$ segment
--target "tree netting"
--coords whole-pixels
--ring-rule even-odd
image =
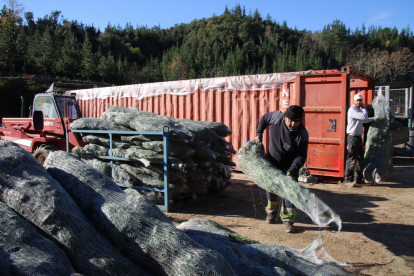
[[[241,236],[211,220],[195,218],[180,224],[177,228],[182,230],[193,239],[205,247],[217,251],[225,257],[229,262],[238,275],[343,275],[350,275],[350,273],[343,268],[325,251],[320,237],[304,249],[294,249],[282,245],[274,244],[260,243]]]
[[[90,125],[95,126],[97,130],[103,129],[108,130],[108,120],[116,126],[121,126],[130,131],[152,131],[161,132],[165,126],[169,126],[169,132],[168,152],[170,199],[175,202],[181,199],[192,198],[196,195],[204,195],[208,193],[218,193],[230,185],[231,169],[235,165],[231,160],[230,154],[236,153],[232,145],[223,138],[231,133],[230,129],[222,123],[193,121],[188,119],[178,119],[140,110],[136,108],[126,108],[118,106],[110,106],[103,114],[101,119],[94,119],[90,122],[86,117],[79,128],[81,130],[93,130],[86,128]],[[138,186],[160,189],[164,189],[164,174],[163,170],[164,152],[164,144],[162,135],[122,135],[114,134],[112,141],[112,156],[129,160],[129,162],[113,162],[112,175],[114,181],[127,187]],[[90,160],[102,158],[104,152],[109,152],[110,142],[108,134],[86,134],[82,137],[88,145],[83,148],[76,147],[71,151],[85,162],[108,176],[108,163],[94,162]],[[147,195],[158,202],[163,193],[143,191],[139,193]],[[76,124],[72,129],[78,129]],[[178,173],[177,170],[181,170],[183,174]],[[101,120],[102,126],[98,125]]]
[[[109,178],[82,162],[71,154],[61,151],[51,152],[44,164],[47,172],[59,182],[73,198],[84,213],[101,233],[113,244],[119,248],[134,262],[157,275],[234,275],[232,268],[224,258],[215,251],[207,250],[201,246],[175,227],[156,205],[143,196],[128,195]]]
[[[59,275],[66,276],[76,273],[71,265],[69,260],[66,255],[55,243],[38,233],[33,226],[19,216],[8,206],[0,202],[0,275]]]
[[[0,203],[0,274],[13,275],[77,275],[81,273],[85,275],[167,275],[267,275],[348,275],[345,270],[336,265],[332,258],[319,258],[327,255],[319,239],[303,250],[295,249],[279,245],[261,244],[239,235],[211,221],[200,219],[194,219],[175,227],[158,207],[144,196],[137,194],[143,191],[132,189],[122,190],[108,177],[89,166],[72,154],[61,151],[51,152],[44,163],[45,169],[27,152],[12,142],[0,141],[0,193],[0,199],[8,205]]]
[[[83,130],[88,130],[92,129],[97,130],[106,130],[127,131],[130,130],[118,124],[114,123],[110,121],[102,121],[101,119],[95,118],[80,118],[70,124],[72,129]]]
[[[393,171],[393,163],[392,159],[393,153],[392,137],[390,128],[389,113],[386,107],[387,105],[386,99],[382,94],[380,89],[378,96],[373,100],[372,105],[374,109],[375,118],[369,127],[367,137],[367,141],[365,147],[364,168],[363,173],[365,180],[369,181],[369,182],[378,184],[384,181]]]
[[[0,191],[0,200],[20,215],[43,231],[49,238],[57,243],[66,253],[76,271],[85,275],[135,275],[139,272],[145,275],[145,271],[140,268],[120,253],[118,249],[114,247],[99,233],[95,229],[74,201],[58,182],[51,177],[37,160],[29,153],[16,144],[9,141],[0,140]],[[87,204],[94,205],[91,201]],[[88,188],[82,185],[83,189]]]
[[[196,140],[197,140],[204,142],[202,143],[209,144],[219,139],[218,135],[213,129],[206,127],[199,123],[195,121],[188,119],[176,119],[173,121],[175,124],[190,130],[194,135]]]
[[[266,156],[263,144],[257,142],[253,140],[248,142],[239,149],[237,156],[237,166],[259,186],[267,191],[274,193],[291,202],[299,209],[306,213],[318,226],[326,226],[334,222],[341,230],[341,218],[331,208],[306,188],[300,185],[292,178],[282,173],[283,172],[273,166]]]
[[[224,137],[228,136],[232,134],[232,132],[225,124],[216,122],[198,121],[196,122],[202,125],[215,131],[220,137]]]
[[[82,140],[85,142],[89,144],[93,144],[103,146],[107,148],[111,147],[110,146],[110,140],[108,136],[109,135],[97,135],[90,134],[82,136]],[[131,146],[132,145],[136,145],[140,146],[142,144],[132,144],[128,142],[125,142],[121,140],[114,138],[112,140],[112,147],[121,148],[127,148]]]
[[[93,167],[102,173],[110,177],[111,177],[112,171],[111,165],[109,161],[104,161],[100,159],[83,157],[80,157],[81,160],[90,166]]]
[[[161,116],[139,116],[134,113],[113,113],[109,115],[107,113],[107,117],[110,121],[126,127],[131,130],[146,132],[159,132],[163,130],[159,128],[164,126],[169,128],[170,135],[168,140],[178,142],[187,143],[194,140],[194,136],[188,129],[175,125],[170,121],[169,117]]]

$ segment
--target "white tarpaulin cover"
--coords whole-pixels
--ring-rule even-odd
[[[275,88],[279,88],[284,83],[290,81],[303,72],[289,72],[287,73],[279,73],[225,77],[185,80],[164,82],[150,83],[129,85],[77,90],[73,90],[66,93],[76,93],[76,99],[79,100],[105,99],[111,96],[113,99],[128,98],[135,98],[138,100],[148,97],[165,94],[176,95],[186,95],[191,94],[196,90],[201,89],[205,91],[212,89],[220,92],[239,90],[239,91],[262,90]]]

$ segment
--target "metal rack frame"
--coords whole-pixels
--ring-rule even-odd
[[[134,186],[130,187],[120,183],[115,183],[121,187],[125,187],[160,192],[164,192],[164,205],[157,205],[161,210],[169,212],[169,175],[168,154],[169,150],[168,146],[169,128],[165,125],[162,132],[153,132],[131,131],[117,131],[95,130],[80,130],[66,129],[66,151],[69,152],[69,139],[68,134],[69,132],[78,133],[105,134],[109,134],[110,143],[109,156],[99,156],[100,159],[110,160],[112,169],[113,165],[113,161],[130,161],[132,160],[117,157],[113,157],[112,153],[113,135],[163,135],[163,149],[164,161],[157,161],[163,164],[164,172],[164,189],[160,189],[152,188],[141,186]]]

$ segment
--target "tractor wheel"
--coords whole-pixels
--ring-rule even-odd
[[[33,155],[39,162],[39,163],[43,165],[45,160],[47,157],[49,153],[49,152],[57,150],[58,149],[53,146],[49,145],[41,145],[41,146],[37,148],[33,154]]]

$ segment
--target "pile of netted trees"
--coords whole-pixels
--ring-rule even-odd
[[[235,165],[231,160],[230,154],[236,153],[232,145],[223,138],[231,134],[231,130],[225,125],[221,123],[178,119],[140,110],[136,108],[126,108],[118,106],[110,106],[103,114],[101,119],[91,118],[80,118],[71,125],[72,129],[83,130],[135,131],[144,132],[160,132],[167,127],[169,131],[168,144],[169,182],[170,200],[177,201],[189,196],[220,192],[229,185],[231,176],[231,168]],[[98,156],[110,156],[110,140],[108,134],[83,134],[83,140],[88,144],[84,148],[76,147],[71,151],[77,155],[86,163],[107,175],[112,176],[115,182],[128,187],[139,186],[160,189],[164,189],[164,170],[162,161],[164,160],[164,144],[162,135],[114,135],[112,142],[113,156],[130,160],[113,162],[112,168],[109,161],[101,159]],[[139,189],[139,193],[146,195],[152,201],[158,204],[164,204],[163,193]]]
[[[329,257],[318,239],[303,251],[273,244],[261,244],[239,236],[235,233],[211,221],[196,219],[175,227],[163,212],[145,196],[126,193],[110,178],[80,160],[76,155],[62,151],[51,152],[42,166],[32,155],[13,142],[0,140],[0,235],[0,275],[80,275],[164,275],[345,275],[350,275],[343,267],[321,256]]]

